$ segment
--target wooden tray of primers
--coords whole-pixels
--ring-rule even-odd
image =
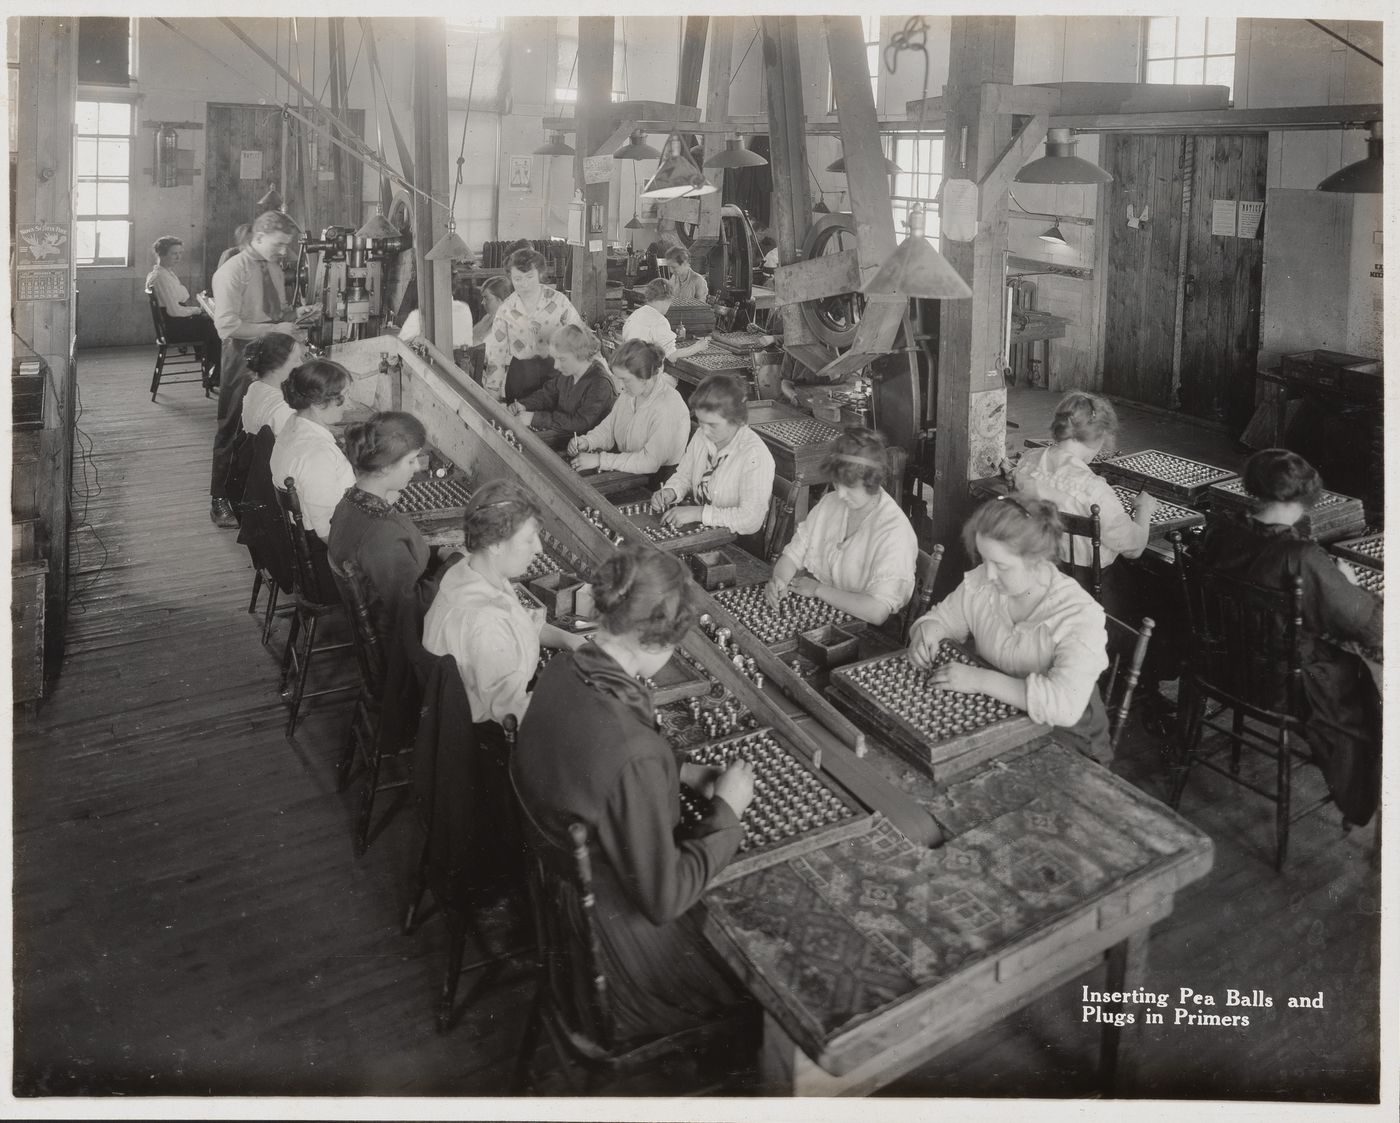
[[[1206,516],[1201,512],[1165,500],[1159,499],[1150,524],[1150,534],[1163,534],[1173,529],[1183,529],[1204,524]],[[1115,485],[1113,489],[1125,510],[1131,517],[1134,513],[1137,493],[1134,489],[1121,485]]]
[[[827,692],[839,707],[858,719],[903,756],[941,783],[1046,733],[1051,727],[1033,721],[1024,713],[987,695],[935,690],[930,681],[931,669],[917,669],[910,661],[906,650],[864,661],[832,671]],[[958,644],[944,640],[934,666],[954,661],[974,666],[987,666]]]
[[[1384,573],[1382,569],[1355,561],[1351,561],[1352,570],[1356,573],[1359,585],[1383,600],[1384,594]]]
[[[711,889],[753,872],[868,832],[877,818],[827,772],[818,770],[800,753],[790,749],[772,729],[762,728],[696,746],[685,755],[690,762],[723,768],[736,759],[745,759],[754,766],[754,798],[743,817],[744,839],[735,858],[710,882]],[[682,827],[700,822],[708,802],[684,786],[681,788]]]
[[[743,355],[721,348],[714,348],[702,352],[670,360],[674,366],[687,373],[701,377],[714,372],[721,371],[744,375],[752,369],[752,358],[748,355]]]
[[[763,439],[792,451],[811,445],[826,445],[836,440],[841,434],[841,430],[826,422],[816,418],[804,417],[753,423],[751,427]]]
[[[464,480],[454,477],[442,478],[432,478],[411,481],[402,489],[393,505],[394,509],[406,514],[415,522],[432,522],[450,519],[462,520],[470,495]]]
[[[1332,553],[1347,560],[1380,569],[1384,569],[1384,534],[1377,533],[1360,537],[1343,540],[1333,543],[1329,548]]]
[[[865,629],[865,623],[817,598],[791,594],[780,602],[777,609],[770,607],[765,594],[766,583],[754,583],[712,593],[715,602],[751,631],[758,640],[776,654],[783,655],[796,650],[798,633],[826,625],[838,625],[848,632],[856,632]]]
[[[1230,479],[1235,472],[1153,449],[1140,452],[1117,456],[1104,461],[1096,467],[1104,474],[1137,486],[1157,496],[1191,506],[1211,484]]]
[[[744,332],[714,332],[709,337],[711,343],[740,354],[746,354],[764,350],[769,345],[764,342],[765,338],[772,338],[760,333]]]
[[[683,527],[675,527],[664,524],[659,517],[651,512],[649,501],[618,505],[617,509],[645,534],[647,538],[661,549],[682,554],[688,554],[704,550],[710,550],[729,544],[735,540],[735,534],[726,528],[705,526],[696,522]]]
[[[1365,514],[1362,500],[1324,489],[1317,500],[1298,525],[1300,530],[1319,542],[1326,543],[1357,537],[1365,528]],[[1210,486],[1206,496],[1212,508],[1248,512],[1252,510],[1255,501],[1245,490],[1242,478],[1236,478]]]

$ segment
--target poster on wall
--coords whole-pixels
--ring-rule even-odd
[[[531,188],[531,179],[533,164],[533,156],[511,155],[509,161],[508,190],[518,192],[529,192]]]
[[[18,240],[15,248],[16,254],[15,267],[20,270],[65,266],[69,259],[69,235],[66,225],[46,222],[38,222],[19,226],[17,230]]]

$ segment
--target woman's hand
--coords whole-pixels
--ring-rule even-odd
[[[600,453],[584,452],[576,455],[572,462],[576,471],[581,471],[600,468]]]
[[[532,426],[533,412],[521,409],[517,409],[516,415],[523,425]],[[515,404],[518,408],[518,403]]]
[[[738,759],[728,765],[715,782],[714,798],[723,799],[734,812],[737,817],[741,818],[754,797],[754,778],[753,767],[747,760]]]
[[[943,637],[936,624],[931,620],[920,620],[915,623],[911,629],[909,645],[909,656],[912,663],[919,668],[926,668],[932,665],[937,655],[940,644]]]
[[[696,505],[685,505],[687,506],[671,507],[661,517],[662,524],[679,527],[702,522],[703,507]]]
[[[654,514],[660,514],[677,501],[678,497],[674,489],[667,487],[663,487],[654,494],[651,501],[651,509]]]
[[[982,692],[982,669],[957,662],[949,662],[935,669],[930,677],[930,681],[936,689],[961,693],[975,693]]]
[[[1142,524],[1149,525],[1154,514],[1158,508],[1158,498],[1145,490],[1139,492],[1134,501],[1134,520]]]
[[[716,782],[722,771],[719,767],[687,762],[680,767],[680,780],[686,786],[708,798],[715,796]]]
[[[512,415],[517,416],[521,414],[523,407],[518,401],[510,403],[507,408]]]
[[[776,609],[789,592],[789,582],[780,582],[775,575],[767,583],[765,587],[765,598],[770,607]]]
[[[587,441],[585,437],[576,435],[570,438],[566,447],[566,455],[570,457],[576,457],[588,449]]]
[[[813,576],[804,573],[794,577],[790,583],[791,591],[800,595],[811,597],[816,597],[820,584]]]

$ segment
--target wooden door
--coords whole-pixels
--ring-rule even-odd
[[[261,210],[256,203],[273,183],[281,185],[281,110],[273,106],[210,103],[206,110],[206,190],[204,268],[206,283],[211,280],[222,252],[234,243],[233,233],[238,225],[251,222]],[[242,179],[243,153],[257,153],[250,160],[261,160],[261,173],[257,178]]]
[[[1264,201],[1266,188],[1267,138],[1261,135],[1195,136],[1190,215],[1187,225],[1186,283],[1183,292],[1179,396],[1181,409],[1192,416],[1224,423],[1236,435],[1247,425],[1253,408],[1259,340],[1263,252],[1262,221],[1251,237],[1212,232],[1215,203],[1220,202],[1237,215],[1239,201]]]
[[[1176,293],[1180,248],[1180,216],[1183,188],[1182,166],[1186,138],[1179,135],[1107,135],[1103,139],[1102,166],[1115,177],[1108,187],[1108,263],[1106,293],[1103,391],[1110,395],[1165,409],[1174,408],[1173,377]],[[1149,209],[1148,223],[1134,230],[1126,224],[1129,205],[1136,216]]]

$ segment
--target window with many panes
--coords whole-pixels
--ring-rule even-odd
[[[556,38],[556,61],[554,101],[558,103],[576,103],[578,98],[578,21],[574,18],[560,18]],[[626,100],[626,42],[625,19],[618,16],[614,22],[613,85],[611,99],[614,103]]]
[[[76,191],[75,224],[76,265],[124,266],[130,264],[132,235],[131,204],[132,131],[133,107],[129,102],[81,101],[76,102]]]
[[[882,55],[882,42],[880,36],[880,25],[881,17],[877,15],[861,15],[862,33],[867,59],[867,69],[870,79],[872,95],[878,109],[879,100],[878,87]],[[828,100],[829,112],[836,113],[836,103],[833,83],[829,78],[829,91]]]
[[[1190,17],[1150,17],[1145,20],[1143,80],[1152,84],[1203,84],[1233,87],[1236,34],[1236,18]]]
[[[902,170],[893,179],[892,202],[896,239],[904,238],[909,213],[915,204],[922,204],[925,210],[925,235],[936,244],[939,234],[938,210],[934,199],[941,184],[944,140],[941,135],[899,133],[883,136],[885,151]]]

